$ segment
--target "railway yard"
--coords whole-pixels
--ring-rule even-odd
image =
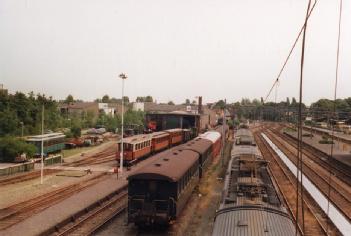
[[[0,235],[171,235],[230,235],[231,230],[221,231],[223,215],[219,207],[223,205],[225,182],[227,165],[233,157],[232,144],[237,138],[235,130],[233,135],[228,138],[224,149],[223,160],[219,152],[210,158],[205,150],[217,150],[213,141],[213,146],[200,139],[213,136],[207,134],[176,146],[169,150],[165,150],[142,159],[124,171],[122,176],[115,173],[117,143],[112,141],[83,154],[78,154],[66,159],[64,163],[46,167],[44,172],[45,180],[44,184],[40,185],[40,169],[0,179],[1,200],[0,205]],[[351,172],[350,159],[341,161],[330,157],[323,149],[314,146],[306,141],[302,148],[303,176],[303,199],[297,198],[296,190],[299,185],[296,179],[297,151],[297,140],[287,124],[279,123],[257,123],[250,126],[250,131],[261,156],[268,164],[267,171],[282,207],[292,223],[289,227],[297,229],[299,235],[346,235],[350,232],[351,206]],[[131,216],[135,197],[130,190],[130,180],[140,178],[146,181],[147,176],[140,175],[152,170],[150,166],[160,166],[160,160],[167,161],[170,155],[189,155],[192,149],[198,150],[194,158],[199,158],[203,163],[200,173],[192,163],[191,171],[186,179],[183,196],[189,196],[183,201],[187,202],[171,221],[169,227],[139,227],[130,221],[139,222],[135,215]],[[335,153],[345,151],[345,145],[341,151],[335,145]],[[295,234],[287,231],[286,235]],[[238,192],[233,196],[241,196]],[[236,219],[234,215],[229,220]],[[275,204],[271,209],[276,209]]]

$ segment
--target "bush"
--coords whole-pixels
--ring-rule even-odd
[[[26,157],[32,157],[35,153],[36,149],[34,145],[30,144],[27,143],[22,140],[14,138],[15,137],[5,137],[0,139],[0,161],[3,162],[13,162],[16,157],[24,153],[28,156]]]

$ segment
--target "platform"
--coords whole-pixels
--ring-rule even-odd
[[[339,139],[349,144],[351,144],[351,135],[336,131],[335,130],[333,136],[337,139]],[[332,135],[332,131],[328,129],[323,128],[313,127],[312,130],[321,134],[327,134]],[[310,130],[312,128],[309,126],[304,126],[302,127],[306,130]]]
[[[333,157],[334,158],[339,161],[351,167],[351,145],[343,142],[342,141],[334,140]],[[330,156],[331,154],[331,144],[320,144],[319,141],[322,140],[322,135],[314,133],[313,132],[313,137],[303,137],[303,142],[314,147],[324,153]],[[297,132],[289,131],[284,131],[287,133],[291,135],[296,138],[297,136]]]

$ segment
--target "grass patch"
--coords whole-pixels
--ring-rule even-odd
[[[63,156],[64,158],[72,156],[78,154],[82,152],[85,152],[90,150],[94,148],[94,146],[90,146],[92,147],[82,147],[71,149],[67,149],[62,151]]]

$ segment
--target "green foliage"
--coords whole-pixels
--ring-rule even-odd
[[[75,126],[71,128],[71,132],[73,137],[75,138],[79,138],[81,135],[81,128],[76,126]]]
[[[153,102],[153,97],[149,95],[145,97],[139,96],[136,98],[136,102]]]
[[[186,99],[185,104],[186,105],[190,105],[190,99]]]
[[[68,104],[75,102],[74,101],[74,99],[72,95],[68,95],[65,100],[65,103]]]
[[[35,153],[36,149],[34,145],[25,143],[23,140],[17,139],[16,138],[7,136],[8,137],[0,138],[0,161],[3,162],[10,162],[14,161],[15,157],[19,156],[24,153],[29,157],[32,157]]]
[[[171,105],[175,105],[173,101],[170,101],[166,104]]]
[[[109,103],[110,101],[110,99],[108,95],[104,95],[102,98],[102,102],[105,103]]]
[[[220,109],[224,109],[225,107],[225,102],[223,100],[219,100],[215,105],[214,108]]]

